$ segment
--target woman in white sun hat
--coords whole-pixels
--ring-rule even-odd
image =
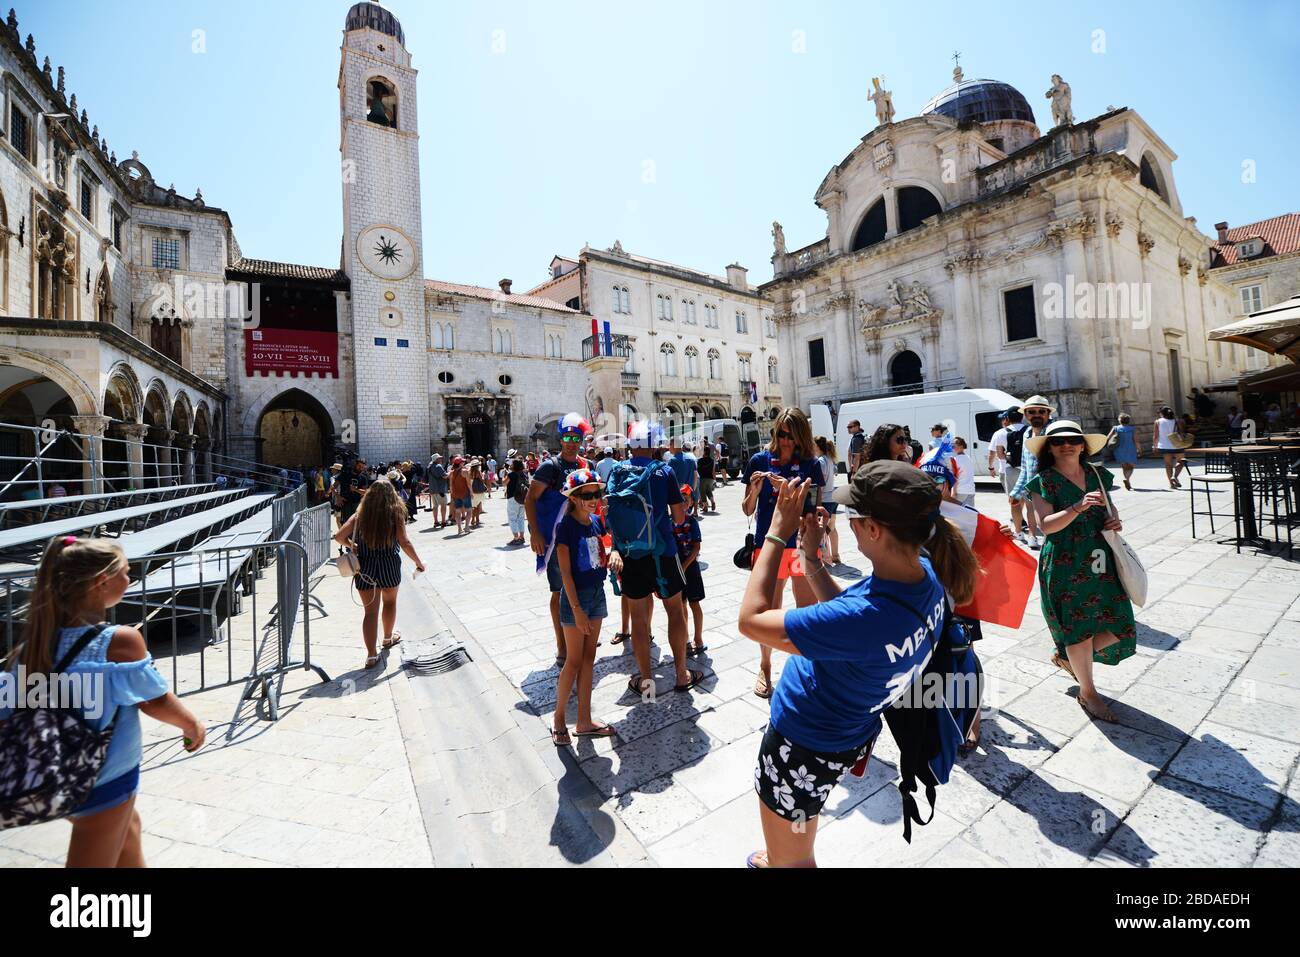
[[[1036,457],[1039,471],[1026,488],[1046,540],[1039,558],[1039,578],[1042,609],[1056,649],[1051,662],[1071,674],[1079,683],[1078,703],[1090,717],[1110,722],[1116,721],[1108,704],[1100,697],[1093,680],[1093,663],[1115,665],[1136,653],[1136,631],[1132,605],[1118,577],[1114,556],[1101,531],[1123,529],[1117,512],[1106,504],[1115,479],[1109,470],[1089,465],[1086,457],[1101,452],[1107,439],[1104,435],[1083,432],[1078,424],[1066,419],[1049,425],[1042,436],[1025,438],[1026,449]]]

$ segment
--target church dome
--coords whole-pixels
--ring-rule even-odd
[[[987,79],[962,79],[935,95],[921,110],[921,115],[940,114],[958,121],[969,121],[988,123],[1003,120],[1018,120],[1035,123],[1032,111],[1025,97],[1013,87],[1003,82]]]
[[[393,37],[404,46],[404,33],[400,23],[395,15],[377,3],[367,2],[358,2],[348,12],[345,23],[345,31],[369,28]]]

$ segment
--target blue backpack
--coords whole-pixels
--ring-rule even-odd
[[[665,583],[659,568],[659,558],[663,538],[656,519],[652,477],[661,463],[639,466],[623,462],[611,471],[606,488],[606,523],[611,535],[614,548],[626,559],[632,559],[655,556],[657,578],[661,586]]]
[[[978,713],[983,691],[983,673],[965,629],[952,612],[945,598],[945,613],[938,640],[933,645],[930,659],[920,677],[904,695],[884,712],[884,718],[900,751],[900,791],[903,805],[904,839],[910,844],[913,822],[923,826],[933,819],[937,786],[947,783],[961,747]],[[929,819],[921,820],[915,795],[918,779],[923,786],[931,811]],[[906,607],[924,622],[924,616],[900,601]]]

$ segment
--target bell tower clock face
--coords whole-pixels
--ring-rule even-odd
[[[376,225],[363,230],[358,236],[357,251],[359,259],[368,271],[385,280],[395,281],[407,277],[415,267],[416,257],[414,245],[407,235],[395,227]]]

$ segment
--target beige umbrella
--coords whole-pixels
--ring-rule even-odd
[[[1282,355],[1300,364],[1300,296],[1295,296],[1226,326],[1213,330],[1209,334],[1208,339],[1244,344],[1277,355]]]

